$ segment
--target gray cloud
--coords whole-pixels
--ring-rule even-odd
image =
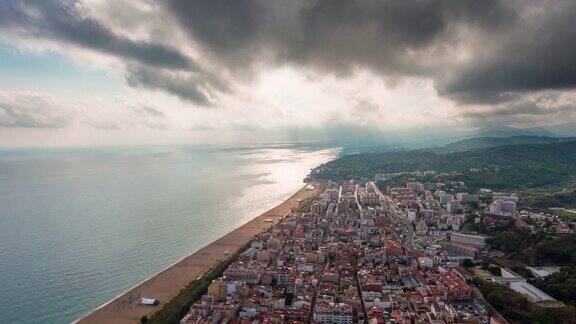
[[[171,128],[165,112],[153,106],[140,104],[127,104],[118,109],[107,110],[108,113],[103,114],[96,108],[102,103],[90,102],[67,102],[59,100],[48,94],[39,92],[0,91],[0,128],[65,128],[71,126],[83,125],[98,130],[117,130],[125,128],[136,127],[160,130]]]
[[[300,61],[323,65],[333,68],[348,68],[356,66],[363,66],[380,72],[385,75],[396,74],[401,76],[408,75],[431,75],[445,63],[446,58],[450,56],[450,42],[457,27],[465,25],[472,25],[481,29],[505,25],[511,15],[506,8],[500,5],[498,1],[458,1],[454,2],[438,1],[371,1],[321,0],[313,2],[309,7],[303,8],[301,12],[305,33],[303,45],[297,47],[293,54]]]
[[[126,74],[128,85],[153,89],[159,89],[175,95],[183,99],[202,105],[211,104],[208,95],[211,91],[225,90],[225,82],[212,74],[205,72],[198,64],[178,50],[161,44],[141,41],[135,41],[116,34],[100,22],[90,18],[82,17],[77,10],[78,2],[73,0],[56,1],[50,0],[27,0],[23,1],[0,1],[0,28],[6,29],[25,37],[49,39],[59,42],[64,42],[120,58],[129,67]],[[188,74],[193,73],[195,77],[181,77],[178,73]]]
[[[132,40],[115,34],[108,28],[95,20],[79,16],[75,7],[76,1],[66,0],[59,1],[55,0],[30,0],[18,1],[2,0],[0,4],[0,28],[11,30],[19,35],[31,37],[45,38],[68,43],[125,59],[135,61],[153,66],[176,69],[192,69],[196,66],[189,58],[175,49],[158,44]]]
[[[0,127],[15,127],[38,128],[60,128],[69,124],[71,120],[52,99],[51,96],[32,93],[6,93],[0,92]]]
[[[495,0],[476,1],[472,0],[456,1],[431,0],[425,1],[394,0],[390,1],[367,0],[363,1],[335,0],[297,0],[288,2],[279,0],[240,0],[236,1],[216,0],[209,1],[195,0],[168,0],[168,5],[181,24],[195,40],[200,42],[213,54],[236,67],[265,58],[273,62],[302,64],[338,74],[346,73],[355,66],[364,66],[384,73],[404,75],[427,75],[438,68],[437,63],[446,59],[441,54],[449,50],[447,42],[456,25],[463,25],[490,30],[504,26],[515,17],[512,11]]]
[[[561,99],[558,93],[552,93],[548,94],[544,94],[529,98],[522,98],[508,102],[494,105],[487,105],[477,106],[462,113],[462,117],[471,121],[475,124],[482,125],[488,123],[517,123],[554,122],[573,120],[576,116],[576,101],[569,99]]]
[[[165,130],[170,128],[165,118],[166,114],[162,111],[147,105],[138,105],[136,106],[130,106],[128,107],[133,113],[132,117],[130,122],[135,125],[151,129],[160,130]]]
[[[126,80],[130,86],[151,89],[161,89],[175,95],[184,100],[203,106],[210,106],[213,102],[212,98],[217,92],[228,91],[227,85],[221,80],[208,73],[203,72],[185,76],[167,71],[156,69],[151,69],[145,66],[133,66],[128,67],[126,74]]]
[[[474,60],[452,71],[450,76],[439,83],[440,93],[463,103],[494,103],[515,100],[522,93],[547,89],[567,89],[576,87],[576,65],[574,61],[576,54],[576,28],[574,28],[574,17],[576,17],[576,1],[554,1],[535,5],[531,8],[534,12],[503,37],[495,34],[496,42],[482,44]]]
[[[249,67],[252,63],[295,64],[345,76],[356,67],[365,67],[385,77],[420,76],[432,78],[440,95],[450,98],[462,104],[492,104],[517,101],[526,93],[552,89],[570,89],[576,87],[576,65],[572,62],[576,54],[576,30],[572,21],[576,15],[576,2],[567,0],[531,1],[498,0],[482,1],[409,0],[365,1],[335,0],[297,0],[288,2],[279,0],[241,0],[235,1],[167,0],[168,6],[190,36],[232,69]],[[466,51],[469,58],[462,63],[458,61],[459,51]]]
[[[16,1],[0,0],[0,28],[20,36],[48,39],[78,46],[114,56],[125,61],[127,82],[130,86],[165,91],[187,101],[204,106],[213,105],[219,94],[230,92],[235,81],[222,76],[243,77],[260,68],[278,65],[293,65],[317,72],[346,76],[360,66],[388,79],[414,76],[432,79],[439,94],[460,103],[463,118],[481,120],[548,117],[571,113],[572,107],[558,104],[555,112],[525,96],[552,89],[563,90],[576,88],[576,30],[572,21],[576,14],[576,2],[569,0],[336,0],[173,0],[158,1],[153,4],[175,20],[189,38],[190,42],[181,44],[181,48],[173,48],[162,43],[162,37],[155,37],[158,42],[136,41],[114,33],[103,16],[97,20],[79,15],[76,0],[28,0]],[[201,59],[195,60],[183,54],[192,47]],[[148,23],[131,17],[122,26]],[[159,33],[165,37],[173,29],[165,28]],[[482,110],[470,104],[485,105]]]
[[[141,106],[135,106],[129,107],[137,114],[146,117],[161,118],[165,117],[165,113],[161,111],[151,107],[149,106],[143,105]]]

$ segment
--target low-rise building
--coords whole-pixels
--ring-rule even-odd
[[[313,320],[316,322],[323,323],[346,324],[353,324],[353,310],[351,305],[343,303],[331,303],[329,304],[322,304],[316,305],[313,315]]]
[[[485,246],[485,242],[486,238],[483,236],[458,233],[451,233],[450,236],[450,241],[457,243],[471,245],[477,247],[482,248]]]
[[[451,200],[446,204],[446,208],[447,212],[452,213],[454,213],[461,210],[462,208],[462,207],[459,200]]]
[[[479,253],[479,252],[478,248],[473,246],[454,242],[449,241],[447,242],[442,242],[441,244],[448,254],[462,255],[474,259],[478,257]]]

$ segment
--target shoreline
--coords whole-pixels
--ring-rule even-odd
[[[82,324],[103,323],[139,323],[142,316],[150,316],[160,309],[190,283],[207,273],[217,264],[236,252],[256,235],[269,228],[300,205],[300,201],[318,195],[323,186],[313,182],[314,188],[309,190],[307,183],[286,200],[235,229],[185,257],[117,296],[73,322]],[[140,306],[139,302],[141,297],[156,298],[160,301],[157,306]]]

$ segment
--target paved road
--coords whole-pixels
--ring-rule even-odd
[[[413,241],[414,235],[414,231],[411,222],[409,222],[405,215],[405,213],[397,207],[389,196],[382,193],[376,185],[375,183],[371,182],[375,188],[375,192],[380,196],[381,200],[386,201],[389,207],[399,218],[402,223],[403,231],[402,231],[405,236],[402,243],[406,246],[409,251],[414,251]]]

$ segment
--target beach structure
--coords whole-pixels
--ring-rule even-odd
[[[140,303],[140,305],[149,306],[154,306],[158,304],[159,303],[157,299],[155,298],[148,298],[142,297]]]

